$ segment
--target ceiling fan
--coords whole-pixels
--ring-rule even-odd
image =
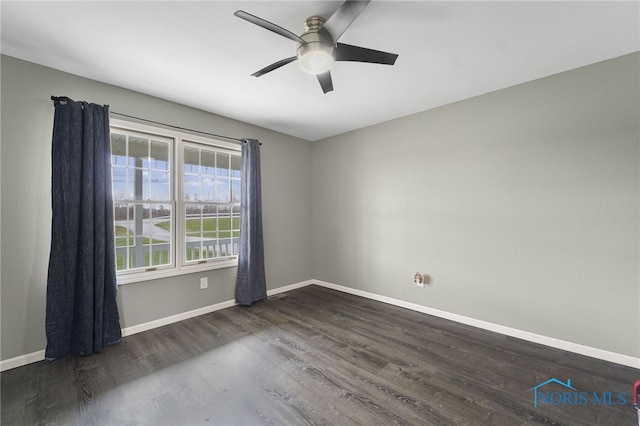
[[[370,0],[363,1],[347,0],[328,19],[318,16],[311,16],[304,21],[304,33],[299,36],[275,24],[241,10],[236,11],[234,15],[238,17],[296,42],[297,42],[297,55],[276,62],[252,74],[252,76],[259,77],[297,60],[304,71],[316,75],[322,89],[325,94],[333,90],[333,84],[330,70],[335,61],[349,61],[393,65],[399,55],[341,43],[337,41],[356,18],[368,4]]]

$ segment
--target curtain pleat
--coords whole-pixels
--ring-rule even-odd
[[[238,268],[235,292],[236,303],[243,306],[248,306],[267,297],[266,290],[266,280],[264,262],[264,253],[261,200],[260,143],[253,139],[243,140],[241,153],[242,157],[241,208],[240,236],[239,241]]]
[[[70,354],[86,355],[102,351],[103,347],[120,341],[122,337],[118,312],[113,219],[113,205],[111,189],[109,107],[68,100],[56,100],[52,146],[52,233],[47,285],[46,312],[46,330],[47,344],[45,358],[51,360]]]

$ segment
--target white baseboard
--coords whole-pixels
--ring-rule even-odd
[[[630,356],[587,346],[500,325],[420,305],[368,292],[317,280],[312,280],[314,284],[324,287],[359,296],[416,311],[490,331],[532,342],[567,351],[615,363],[635,368],[640,369],[640,359]]]
[[[194,310],[189,311],[163,318],[122,329],[122,333],[123,337],[129,336],[138,333],[156,328],[173,323],[196,317],[202,315],[237,305],[234,300],[229,300]],[[269,296],[303,287],[311,284],[314,282],[310,280],[304,282],[292,284],[267,291],[267,296]]]
[[[230,307],[235,305],[235,301],[231,300],[174,315],[167,317],[144,323],[128,327],[121,329],[122,337],[126,337],[135,334],[194,317]],[[0,372],[19,367],[32,363],[44,360],[45,350],[32,353],[5,360],[0,361]]]
[[[5,360],[0,361],[0,372],[23,366],[29,364],[45,360],[45,350],[41,350],[33,353],[23,355]]]
[[[197,309],[166,317],[140,324],[128,327],[122,329],[122,336],[124,337],[128,336],[153,329],[188,319],[234,306],[236,304],[234,300],[229,300]]]
[[[311,280],[301,282],[285,286],[270,290],[267,291],[267,295],[270,296],[281,293],[293,290],[307,286],[315,283],[317,281]]]
[[[220,310],[236,305],[235,300],[229,300],[223,302],[159,319],[128,327],[122,329],[122,336],[125,337],[173,323]],[[39,351],[0,361],[0,372],[8,370],[26,365],[44,360],[45,350]],[[303,287],[314,283],[312,280],[302,282],[293,284],[266,291],[269,296]]]
[[[516,329],[416,304],[352,288],[318,280],[309,280],[266,291],[268,296],[270,296],[304,287],[313,284],[396,306],[446,319],[490,331],[559,349],[631,367],[640,369],[640,358],[633,357],[545,336]],[[124,337],[226,308],[236,305],[235,300],[229,300],[212,305],[122,329],[122,333]],[[8,370],[44,360],[45,351],[41,350],[9,359],[0,361],[0,372]]]
[[[123,337],[129,336],[138,333],[156,328],[173,323],[196,317],[202,315],[237,305],[234,300],[229,300],[194,310],[189,311],[163,318],[145,323],[129,327],[122,329],[122,333]],[[292,284],[267,291],[267,296],[269,296],[303,287],[311,284],[314,282],[310,280],[304,282]]]

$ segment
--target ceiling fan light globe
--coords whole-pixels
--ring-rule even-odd
[[[321,43],[308,43],[299,47],[297,54],[299,65],[303,71],[313,74],[320,74],[329,70],[335,61],[332,46]]]

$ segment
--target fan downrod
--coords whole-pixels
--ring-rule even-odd
[[[326,19],[320,16],[312,16],[308,18],[307,18],[304,23],[304,29],[305,33],[310,32],[316,32],[322,28],[322,27],[326,21]]]

